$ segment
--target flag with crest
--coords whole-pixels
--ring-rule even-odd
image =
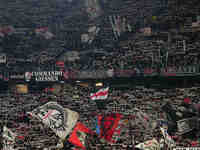
[[[64,108],[60,105],[55,102],[49,102],[35,109],[31,112],[31,115],[36,117],[43,122],[43,124],[52,129],[55,133],[57,135],[62,139],[65,139],[67,135],[71,132],[73,128],[76,124],[79,117],[79,114],[76,112],[66,108]]]

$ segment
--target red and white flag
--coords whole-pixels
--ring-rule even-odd
[[[80,149],[84,150],[88,149],[86,147],[86,136],[88,135],[92,135],[95,133],[90,129],[85,126],[85,125],[80,122],[78,122],[74,128],[70,136],[69,137],[68,141],[77,147],[82,148]]]
[[[95,93],[91,93],[90,96],[91,100],[102,99],[107,99],[108,95],[108,93],[109,87],[105,88],[103,88],[98,91]]]
[[[111,114],[107,114],[106,116],[100,115],[98,115],[98,119],[97,123],[99,128],[99,137],[105,139],[107,142],[112,143],[116,143],[118,136],[120,136],[121,129],[120,125],[120,121],[123,116],[121,114],[117,113],[113,113]]]

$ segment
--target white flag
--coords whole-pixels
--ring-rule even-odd
[[[92,93],[91,92],[90,97],[92,100],[101,99],[107,99],[108,95],[108,93],[109,87],[105,88],[103,88],[96,92],[97,93]]]
[[[52,129],[61,139],[65,139],[65,138],[71,131],[76,124],[79,117],[79,114],[76,112],[66,108],[64,108],[55,102],[50,102],[46,104],[35,109],[31,112],[31,114],[41,120],[43,123],[45,125]]]

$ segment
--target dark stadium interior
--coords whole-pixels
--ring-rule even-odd
[[[199,149],[200,145],[200,12],[200,0],[194,0],[14,0],[0,0],[0,150],[137,150],[146,150]]]

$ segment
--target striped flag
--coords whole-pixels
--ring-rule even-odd
[[[108,93],[109,87],[105,88],[103,88],[98,91],[95,93],[91,93],[90,96],[91,100],[103,99],[107,99],[108,95]]]

